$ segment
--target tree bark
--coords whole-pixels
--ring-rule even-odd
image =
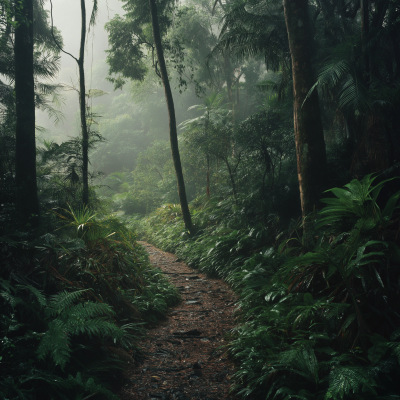
[[[154,0],[149,0],[152,22],[153,34],[157,55],[161,76],[164,88],[169,117],[169,125],[171,149],[177,180],[178,192],[184,223],[187,230],[192,232],[192,224],[191,217],[188,205],[182,168],[179,151],[178,142],[176,120],[173,98],[165,62],[162,45],[158,19],[156,1]]]
[[[85,206],[89,204],[89,195],[88,172],[88,159],[89,137],[86,118],[86,91],[85,86],[84,63],[84,56],[86,32],[86,13],[85,0],[81,0],[81,38],[79,58],[77,61],[79,70],[79,80],[80,88],[79,92],[80,102],[80,112],[82,135],[82,177],[83,183],[82,202]]]
[[[323,189],[326,176],[326,152],[319,103],[318,93],[315,89],[305,102],[307,94],[315,82],[311,60],[312,56],[311,38],[309,32],[308,0],[284,0],[283,3],[292,62],[294,105],[294,125],[298,176],[301,200],[302,214],[305,219],[318,205],[320,195]]]
[[[23,225],[30,224],[35,227],[39,225],[40,219],[40,214],[39,203],[37,194],[36,165],[35,122],[35,101],[34,82],[33,59],[34,48],[33,37],[33,0],[23,0],[21,9],[17,11],[16,16],[17,26],[15,30],[15,85],[16,107],[16,161],[15,161],[17,192],[17,205],[19,214]]]

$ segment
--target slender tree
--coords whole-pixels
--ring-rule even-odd
[[[177,180],[178,192],[184,221],[186,229],[190,231],[192,230],[192,224],[191,217],[188,205],[185,186],[180,157],[178,144],[177,129],[175,111],[173,98],[167,71],[162,45],[158,18],[156,0],[149,0],[154,40],[161,77],[163,83],[168,110],[169,118],[169,125],[171,149]]]
[[[85,0],[81,0],[81,36],[79,58],[77,61],[79,70],[79,86],[80,114],[82,134],[82,172],[83,186],[82,201],[85,205],[89,204],[88,174],[88,158],[89,136],[86,119],[86,90],[85,86],[84,63],[84,56],[86,33],[86,13]]]
[[[15,88],[16,110],[16,168],[17,200],[18,210],[23,224],[29,223],[33,226],[37,226],[40,222],[39,209],[39,203],[37,193],[36,170],[35,118],[35,104],[33,56],[34,52],[33,29],[33,0],[23,0],[17,10],[15,18],[17,25],[15,29],[15,46],[14,50],[15,58]]]
[[[294,126],[296,147],[297,167],[303,219],[313,211],[318,204],[326,176],[326,152],[319,103],[318,93],[314,90],[307,99],[307,95],[315,82],[313,71],[311,38],[309,32],[309,19],[308,0],[283,0],[284,10],[292,63],[294,106]]]
[[[82,178],[83,182],[82,203],[86,205],[89,204],[88,164],[89,162],[88,156],[89,144],[89,134],[86,117],[86,89],[85,85],[84,62],[86,34],[86,9],[85,0],[80,0],[81,16],[81,32],[80,45],[79,58],[74,57],[73,55],[63,50],[53,35],[54,40],[61,51],[70,56],[77,62],[79,74],[79,91],[80,113],[82,140]],[[97,11],[97,0],[94,0],[93,9],[90,24],[94,24]],[[52,6],[52,1],[50,1],[51,5],[51,11],[52,27],[53,29]]]

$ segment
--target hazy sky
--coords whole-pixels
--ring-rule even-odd
[[[85,58],[85,70],[86,90],[93,89],[101,89],[110,93],[106,96],[113,96],[121,94],[120,90],[115,93],[111,84],[105,80],[107,73],[106,56],[105,51],[108,47],[108,37],[104,25],[117,14],[124,15],[123,4],[120,0],[98,0],[99,11],[96,25],[87,36]],[[64,43],[64,50],[79,58],[81,22],[80,0],[53,0],[53,23],[61,32]],[[59,142],[76,133],[79,129],[79,122],[77,118],[77,112],[79,108],[78,94],[74,91],[63,91],[64,103],[62,108],[65,118],[64,122],[55,126],[53,121],[49,119],[47,113],[37,110],[36,115],[36,124],[49,130],[39,135]],[[66,54],[61,53],[61,70],[54,82],[63,83],[75,87],[79,87],[77,62]],[[93,5],[93,0],[85,0],[87,13],[87,25],[89,21]],[[93,100],[93,105],[102,103],[105,98],[101,97]],[[50,10],[50,0],[45,0],[45,9]],[[181,5],[186,1],[180,0]],[[91,77],[93,70],[93,80]]]
[[[105,51],[108,47],[107,33],[104,28],[105,23],[109,21],[115,14],[123,15],[122,2],[118,0],[98,0],[99,9],[96,26],[92,28],[87,38],[85,57],[86,86],[87,90],[92,88],[91,72],[93,67],[104,64],[104,69],[106,72],[105,60],[106,56]],[[80,41],[81,21],[80,0],[53,0],[53,24],[61,31],[64,43],[64,50],[78,58],[79,54]],[[75,119],[74,115],[79,107],[78,96],[76,92],[67,91],[63,92],[64,98],[64,106],[61,108],[65,116],[65,121],[57,126],[51,121],[46,113],[38,110],[36,114],[37,125],[48,129],[52,138],[59,137],[56,141],[65,140],[66,136],[74,134],[78,127],[73,128]],[[61,57],[61,67],[59,75],[54,81],[58,83],[63,83],[72,86],[78,87],[78,70],[76,61],[62,52]],[[87,16],[87,24],[91,15],[93,4],[93,0],[86,0]],[[45,8],[50,11],[50,0],[45,0]],[[97,90],[104,87],[97,82],[93,84]],[[107,91],[112,89],[111,85],[104,82]],[[47,137],[46,133],[40,136]]]
[[[64,49],[76,57],[79,55],[81,21],[80,0],[53,0],[53,18],[54,26],[61,30],[64,42]],[[104,51],[108,48],[107,39],[107,34],[104,28],[105,23],[116,14],[124,14],[121,7],[122,3],[117,0],[98,0],[99,10],[96,27],[92,28],[87,41],[86,60],[86,68],[90,67],[93,55],[93,60],[105,59]],[[76,62],[69,56],[62,54],[61,67],[62,69],[61,78],[65,78],[64,69],[69,68],[76,70]],[[93,4],[93,0],[86,0],[87,18],[89,20],[92,10]],[[50,1],[46,0],[46,9],[50,10]],[[77,73],[74,73],[73,79],[77,79]]]

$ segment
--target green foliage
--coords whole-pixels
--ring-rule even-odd
[[[290,53],[288,50],[288,40],[284,20],[284,15],[281,11],[281,4],[276,5],[274,2],[248,1],[234,1],[227,4],[224,10],[223,23],[218,43],[213,50],[214,53],[229,50],[240,59],[253,57],[260,54],[264,56],[265,61],[267,68],[276,71],[283,67],[283,63],[290,63]]]
[[[49,323],[47,332],[43,334],[37,351],[39,359],[43,359],[48,354],[50,354],[55,364],[63,368],[69,360],[71,353],[71,341],[75,336],[84,335],[90,337],[100,337],[112,339],[114,342],[121,340],[125,333],[124,331],[117,327],[110,317],[114,314],[111,307],[106,304],[89,302],[73,305],[82,295],[82,291],[72,292],[73,293],[62,292],[52,297],[45,312],[50,317],[57,317]]]
[[[75,210],[71,207],[52,215],[61,217],[62,225],[54,234],[46,234],[35,240],[26,240],[26,233],[17,233],[1,237],[0,242],[3,256],[3,267],[0,278],[0,334],[2,345],[0,349],[0,392],[4,399],[82,399],[91,397],[101,399],[118,399],[113,392],[121,382],[121,372],[141,353],[136,344],[144,332],[144,323],[155,322],[166,314],[167,308],[179,300],[179,293],[164,277],[160,271],[151,267],[144,249],[136,243],[134,234],[117,219],[86,208]]]
[[[71,290],[86,289],[81,297],[90,300],[100,300],[113,307],[117,317],[120,321],[124,320],[133,322],[141,318],[145,320],[155,320],[166,313],[167,307],[175,303],[179,298],[178,292],[157,272],[149,264],[147,256],[141,246],[137,244],[135,235],[118,220],[110,216],[102,217],[88,208],[82,208],[77,211],[70,207],[70,210],[61,210],[57,215],[66,222],[59,231],[68,235],[68,240],[60,240],[55,237],[48,237],[48,244],[42,247],[43,258],[51,267],[46,272],[46,278],[47,284],[55,284],[59,290],[67,287]]]
[[[399,198],[400,192],[393,194],[387,202],[383,210],[380,209],[377,203],[378,197],[383,186],[388,180],[381,181],[377,185],[372,186],[373,181],[377,178],[367,174],[361,181],[354,179],[343,188],[335,188],[330,190],[337,198],[327,198],[320,200],[328,205],[320,213],[321,216],[319,224],[322,226],[328,224],[332,225],[338,229],[343,228],[343,224],[346,223],[351,227],[358,221],[362,220],[362,229],[385,229],[391,220]]]
[[[61,210],[67,217],[59,213],[55,214],[68,222],[62,228],[71,228],[72,237],[75,237],[83,240],[87,243],[101,239],[106,239],[116,233],[111,231],[110,232],[106,223],[97,221],[95,220],[96,214],[87,206],[82,206],[77,210],[73,210],[70,205],[68,210]]]
[[[153,268],[149,267],[143,271],[143,277],[146,283],[143,288],[142,292],[135,296],[133,302],[140,312],[146,322],[155,323],[161,317],[165,317],[168,308],[176,304],[181,300],[180,295],[176,288],[171,285],[160,269]]]
[[[82,175],[83,162],[82,145],[82,137],[79,135],[60,144],[50,141],[43,140],[42,147],[38,148],[38,161],[37,165],[38,173],[38,181],[40,200],[43,208],[52,208],[56,206],[67,207],[67,203],[78,207],[80,201],[83,188],[82,184],[83,180]],[[89,114],[89,107],[88,109],[87,121],[89,132],[89,151],[93,150],[98,144],[104,141],[101,135],[92,128],[94,116]],[[96,204],[96,197],[92,186],[90,190],[92,204]],[[99,174],[95,172],[90,172],[89,176],[91,183]]]
[[[114,346],[133,338],[130,334],[117,326],[112,317],[112,309],[105,304],[90,302],[80,303],[82,291],[60,293],[51,297],[45,295],[31,284],[19,284],[15,281],[0,279],[0,299],[2,311],[0,322],[2,340],[0,369],[1,373],[0,383],[2,399],[35,399],[39,398],[82,399],[86,396],[93,396],[100,394],[109,400],[117,398],[101,380],[99,373],[93,364],[91,370],[86,357],[94,357],[103,345]],[[109,364],[105,369],[110,375],[121,368],[122,362],[115,359],[109,360]],[[78,367],[81,372],[76,372]],[[91,346],[87,340],[91,340]]]

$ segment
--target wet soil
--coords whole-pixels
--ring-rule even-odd
[[[139,242],[148,251],[152,265],[162,269],[171,283],[177,287],[182,297],[181,303],[170,309],[166,319],[156,327],[149,330],[147,335],[139,344],[145,354],[144,362],[132,368],[128,373],[128,382],[119,394],[122,400],[162,399],[167,400],[206,400],[237,399],[229,392],[231,375],[236,371],[233,363],[227,356],[223,347],[230,331],[235,325],[234,311],[236,296],[221,279],[211,279],[177,259],[175,255],[164,252],[145,242]]]

